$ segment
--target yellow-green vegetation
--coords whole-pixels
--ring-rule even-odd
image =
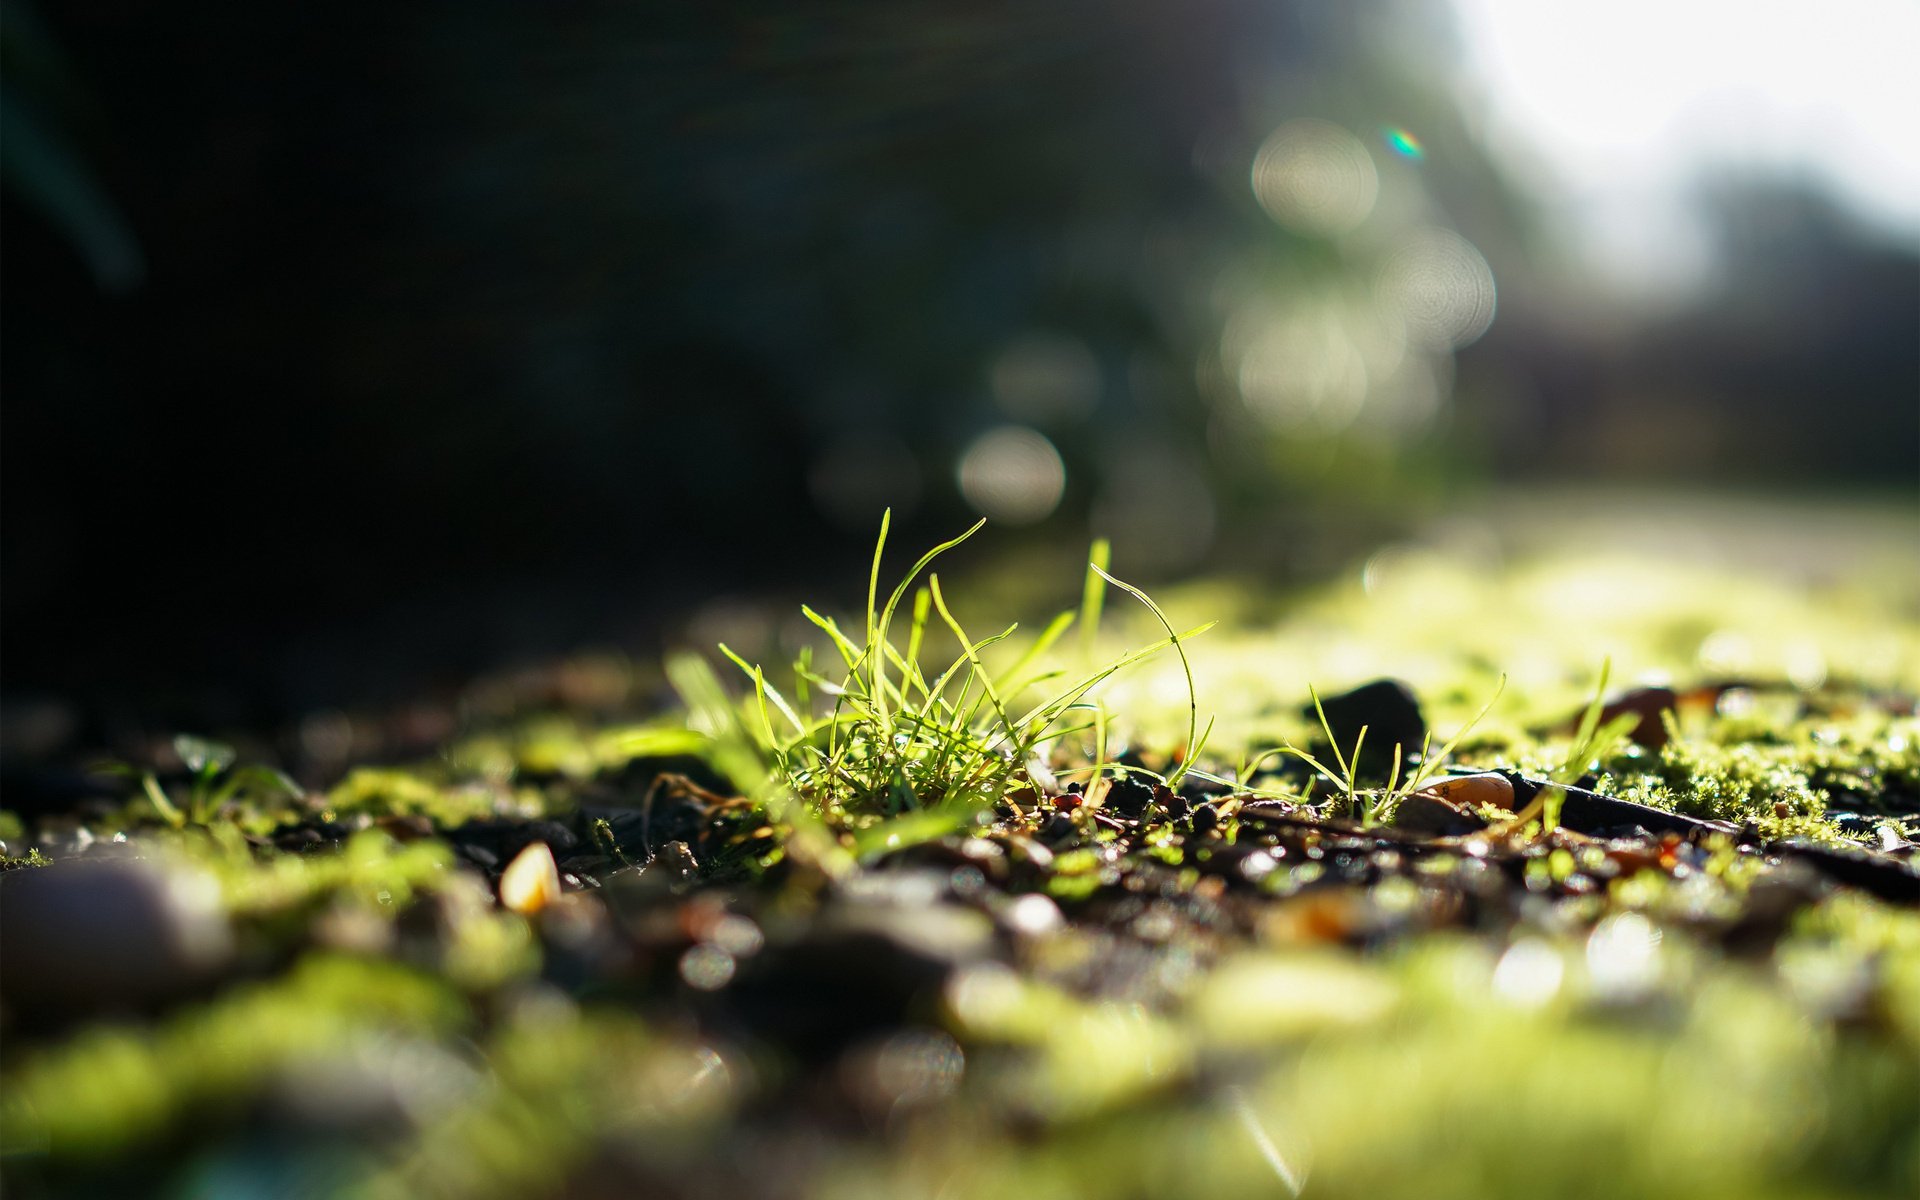
[[[0,911],[53,913],[0,950],[111,957],[63,980],[7,981],[0,1053],[0,1167],[11,1195],[1063,1197],[1894,1196],[1920,1191],[1920,903],[1904,898],[1920,804],[1920,588],[1827,586],[1592,556],[1497,564],[1408,547],[1378,555],[1359,580],[1256,606],[1245,589],[1194,586],[1151,598],[1095,567],[1061,572],[1080,603],[1027,637],[1004,621],[982,625],[924,557],[892,588],[877,552],[864,614],[806,613],[814,641],[676,659],[657,673],[684,697],[678,714],[615,701],[516,710],[491,691],[438,755],[293,784],[203,739],[176,743],[177,764],[133,764],[110,805],[28,821],[0,813]],[[1393,826],[1396,803],[1453,768],[1502,769],[1717,823],[1664,832],[1557,821],[1550,803],[1464,813],[1459,834]],[[1383,674],[1408,680],[1428,715],[1427,733],[1371,780],[1316,699]],[[499,872],[534,842],[548,846],[567,887],[556,903],[509,912],[495,900]],[[1652,682],[1676,697],[1653,726],[1600,718],[1612,690]],[[194,934],[191,964],[110,934],[117,919],[157,946]],[[77,883],[95,911],[47,909]]]

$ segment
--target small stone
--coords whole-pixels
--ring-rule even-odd
[[[1468,808],[1491,805],[1512,811],[1516,808],[1513,784],[1501,774],[1490,773],[1456,776],[1435,780],[1419,790],[1454,805]]]
[[[217,880],[201,870],[151,859],[118,857],[61,861],[45,867],[9,872],[0,877],[0,989],[8,1007],[34,1011],[67,1012],[139,1007],[181,996],[219,973],[232,956],[233,942]]]
[[[1630,689],[1607,702],[1600,713],[1599,726],[1603,726],[1621,716],[1631,714],[1638,718],[1637,722],[1628,732],[1628,737],[1640,746],[1653,750],[1662,749],[1669,740],[1663,714],[1669,711],[1677,711],[1678,698],[1672,689],[1660,685]],[[1573,724],[1577,728],[1580,717],[1576,715]]]
[[[1146,782],[1129,776],[1114,781],[1110,787],[1103,802],[1103,807],[1115,814],[1135,820],[1144,814],[1154,798],[1154,787]]]
[[[1396,827],[1437,836],[1461,836],[1486,828],[1487,822],[1475,814],[1428,791],[1417,791],[1402,798],[1392,822]]]
[[[852,1043],[899,1028],[936,1003],[949,977],[961,969],[991,959],[996,943],[994,925],[986,915],[957,905],[877,897],[840,904],[809,925],[783,934],[770,927],[766,949],[741,963],[730,989],[731,1006],[757,1030],[813,1063],[830,1061]]]
[[[551,850],[545,843],[536,841],[528,844],[509,864],[502,873],[499,883],[499,897],[502,905],[511,911],[527,916],[535,915],[563,895],[557,864]]]

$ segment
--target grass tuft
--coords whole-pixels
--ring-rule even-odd
[[[928,839],[984,819],[1002,802],[1016,809],[1038,793],[1029,768],[1057,740],[1089,730],[1104,754],[1105,712],[1091,694],[1118,671],[1170,646],[1180,655],[1189,686],[1189,730],[1182,759],[1166,780],[1175,786],[1203,748],[1207,733],[1199,728],[1193,677],[1182,645],[1212,625],[1177,631],[1150,596],[1105,572],[1106,544],[1095,542],[1079,611],[1060,612],[1025,646],[1014,645],[1017,624],[977,637],[957,617],[931,564],[979,530],[980,524],[923,554],[882,601],[881,564],[891,518],[883,518],[870,572],[866,612],[857,639],[832,618],[804,606],[802,612],[832,643],[845,669],[836,676],[821,675],[804,653],[793,664],[794,702],[773,687],[763,668],[722,645],[721,650],[752,683],[751,695],[738,704],[728,699],[702,660],[677,659],[669,671],[702,731],[712,739],[708,754],[714,766],[767,808],[775,823],[810,826],[856,856]],[[1086,655],[1108,583],[1140,599],[1167,632],[1155,642],[1075,673],[1048,664],[1056,645],[1077,619],[1082,623],[1081,653]],[[943,629],[954,643],[953,658],[929,666],[936,629]],[[895,615],[912,594],[904,643],[895,637]]]

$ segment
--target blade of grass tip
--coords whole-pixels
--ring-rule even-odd
[[[931,694],[920,667],[920,655],[925,629],[931,612],[931,597],[926,588],[916,589],[911,613],[908,647],[905,655],[906,663],[923,698],[930,700]]]
[[[1350,810],[1358,814],[1358,803],[1357,798],[1358,766],[1366,735],[1370,727],[1363,725],[1358,732],[1350,761],[1351,766],[1347,782],[1347,788]]]
[[[1402,764],[1402,746],[1397,740],[1394,744],[1392,764],[1386,791],[1370,808],[1368,819],[1370,823],[1378,820],[1386,804],[1396,796]]]
[[[929,585],[935,609],[960,643],[969,662],[978,676],[984,693],[994,709],[1003,727],[1012,732],[1013,727],[992,680],[973,643],[946,604],[936,575],[929,577]],[[999,637],[1004,637],[1012,632],[1012,626]]]
[[[1142,603],[1162,626],[1172,640],[1172,645],[1181,663],[1189,694],[1189,726],[1186,744],[1190,747],[1195,746],[1198,726],[1197,709],[1197,690],[1189,660],[1181,643],[1181,638],[1164,612],[1143,590],[1113,576],[1103,569],[1090,564],[1091,568],[1102,578],[1132,595]],[[1175,789],[1188,763],[1184,763],[1170,777],[1169,786]]]
[[[1111,565],[1111,544],[1107,538],[1094,539],[1089,552],[1089,568],[1084,578],[1080,612],[1081,631],[1080,635],[1081,651],[1084,664],[1090,667],[1095,657],[1099,627],[1106,586],[1105,572]]]
[[[878,582],[883,553],[889,530],[891,507],[884,509],[880,529],[871,563],[866,610],[866,635],[864,653],[868,661],[868,671],[878,718],[883,729],[887,724],[884,690],[885,664],[884,657],[879,648],[881,643],[877,619],[877,602]]]
[[[1179,769],[1173,776],[1174,786],[1187,775],[1194,772],[1193,764],[1198,761],[1210,739],[1215,726],[1216,715],[1210,714],[1208,721],[1196,740],[1183,755]]]
[[[1503,693],[1508,678],[1503,672],[1493,693],[1476,713],[1441,749],[1433,758],[1434,770],[1437,771],[1440,764],[1448,760],[1454,750],[1470,733],[1490,711]],[[1423,742],[1423,767],[1426,766],[1425,750],[1427,745]],[[1430,731],[1427,740],[1430,742]]]
[[[1563,773],[1570,770],[1575,759],[1585,757],[1582,751],[1592,743],[1604,707],[1606,690],[1610,674],[1610,655],[1603,659],[1592,697],[1583,712],[1575,733],[1568,761],[1562,768]],[[1575,770],[1559,782],[1569,782],[1581,773]]]
[[[1208,622],[1134,650],[1083,677],[1067,690],[1033,707],[1014,723],[1023,727],[1042,715],[1061,710],[1076,703],[1095,687],[1119,671],[1180,641],[1189,641],[1217,626],[1217,620]]]
[[[1341,769],[1341,777],[1350,780],[1352,776],[1352,770],[1332,731],[1320,699],[1314,686],[1308,683],[1309,692],[1322,729]]]
[[[1021,655],[1004,673],[1004,677],[1010,680],[1019,681],[1023,673],[1045,654],[1076,619],[1075,612],[1063,611],[1055,616]],[[1036,681],[1010,683],[1009,695],[1016,695]]]
[[[869,648],[886,643],[892,619],[902,599],[906,596],[914,580],[939,556],[963,543],[986,524],[984,517],[955,537],[937,545],[922,555],[902,578],[882,608],[869,636]],[[876,553],[873,582],[877,582],[878,558]]]
[[[844,634],[832,618],[819,613],[803,603],[801,610],[806,619],[825,632],[842,656],[849,671],[854,671],[863,653]]]
[[[797,709],[802,712],[809,712],[812,708],[809,679],[812,674],[812,649],[810,645],[803,645],[796,656],[793,666],[794,678],[795,701]]]
[[[770,701],[795,729],[796,733],[803,734],[807,725],[776,688],[765,680],[763,671],[758,665],[750,664],[724,643],[718,643],[718,650],[753,680],[757,691],[763,698],[763,702]],[[771,741],[773,736],[769,722],[768,735]]]
[[[1438,772],[1436,761],[1431,754],[1432,740],[1432,731],[1429,729],[1424,732],[1420,754],[1420,767],[1408,777],[1405,788],[1407,793],[1419,790],[1430,776]]]
[[[158,814],[171,826],[176,829],[183,828],[186,823],[186,816],[165,794],[159,785],[156,777],[150,772],[141,776],[142,789]]]

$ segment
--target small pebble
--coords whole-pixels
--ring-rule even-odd
[[[182,995],[217,974],[233,956],[233,941],[218,882],[204,871],[151,859],[116,857],[62,861],[43,867],[9,872],[0,878],[0,989],[8,1006],[45,1012],[134,1008]]]
[[[1668,711],[1677,711],[1678,699],[1673,689],[1658,686],[1629,689],[1607,702],[1600,713],[1600,727],[1627,713],[1638,717],[1638,722],[1628,733],[1629,738],[1638,745],[1654,750],[1662,749],[1669,740],[1663,714]],[[1576,715],[1573,725],[1578,726],[1580,717]]]
[[[1427,791],[1423,790],[1404,797],[1395,812],[1393,823],[1396,827],[1439,836],[1456,836],[1471,833],[1485,828],[1486,822],[1474,814]]]
[[[1154,788],[1151,784],[1131,777],[1115,780],[1104,797],[1103,808],[1127,818],[1138,818],[1144,814],[1154,798]]]
[[[1515,808],[1515,794],[1512,782],[1495,772],[1438,779],[1424,786],[1419,790],[1454,805],[1470,808],[1485,805],[1493,805],[1510,811]]]
[[[528,916],[536,914],[560,897],[562,888],[557,865],[550,848],[544,842],[531,842],[513,859],[502,873],[499,883],[499,897],[502,905],[511,911]]]

